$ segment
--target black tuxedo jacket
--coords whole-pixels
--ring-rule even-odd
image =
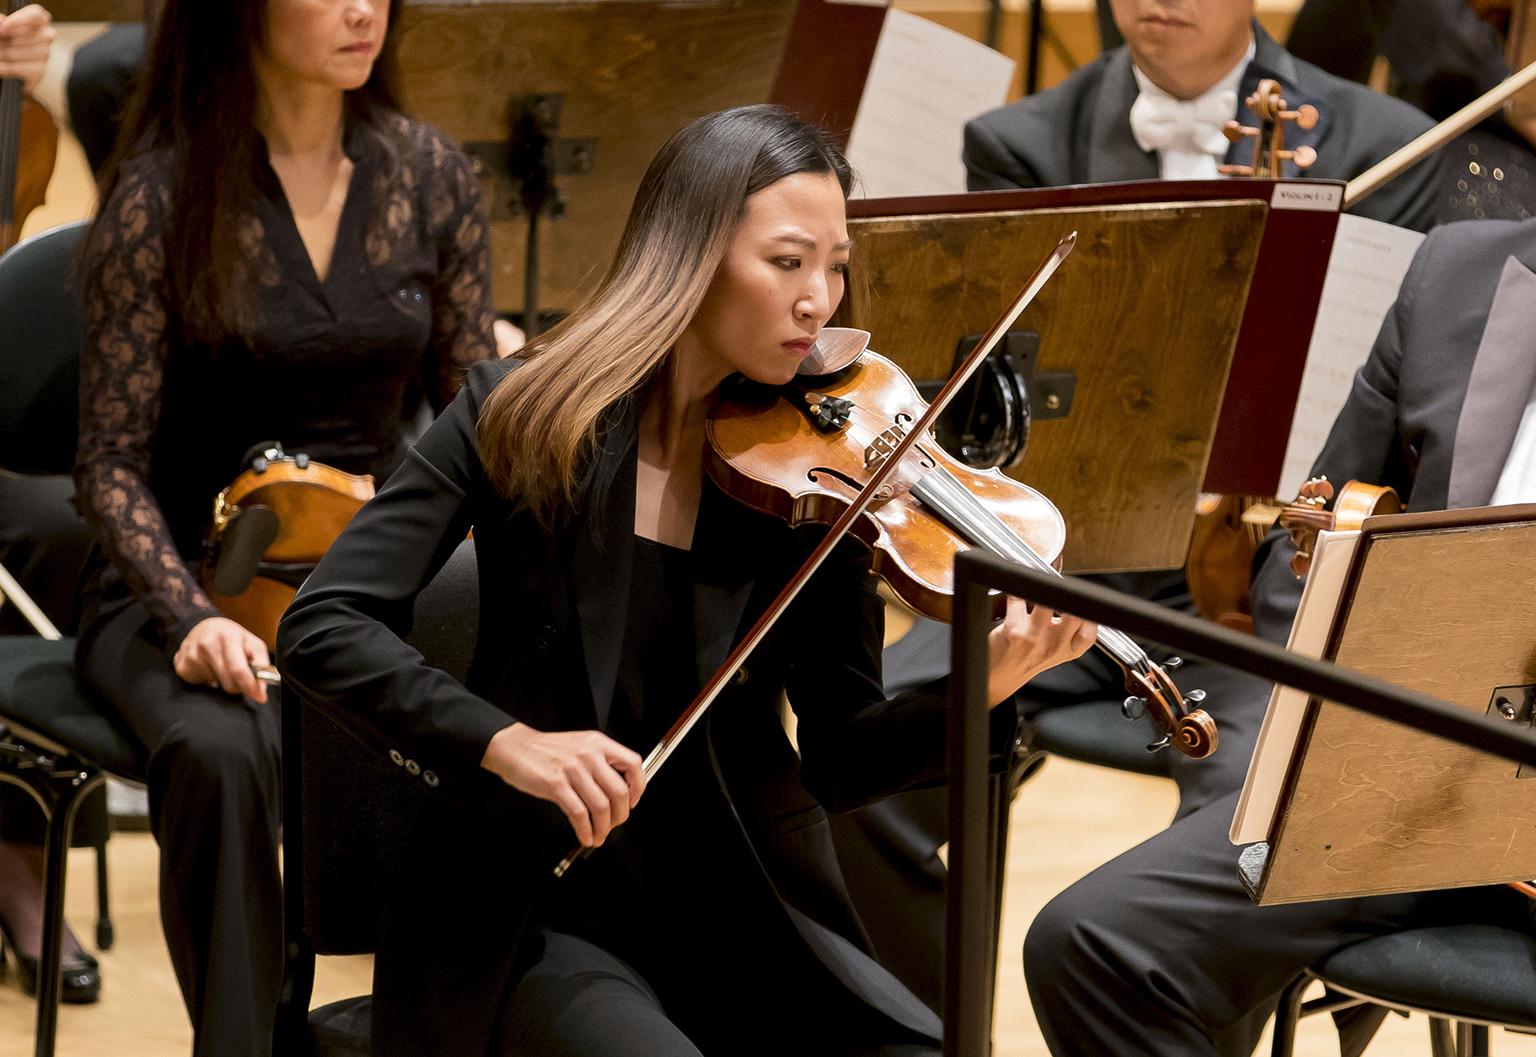
[[[1102,54],[1058,86],[981,115],[965,126],[964,157],[971,191],[1115,182],[1159,178],[1157,153],[1142,151],[1132,135],[1128,114],[1139,93],[1128,49],[1121,47]],[[1289,128],[1287,146],[1312,146],[1319,158],[1305,176],[1349,180],[1432,126],[1428,118],[1408,104],[1334,76],[1291,56],[1255,23],[1256,51],[1240,82],[1237,119],[1254,126],[1258,120],[1244,103],[1263,78],[1279,79],[1291,108],[1311,102],[1321,115],[1314,129]],[[1433,155],[1362,201],[1351,212],[1424,232],[1435,222],[1440,169]],[[1225,159],[1232,164],[1251,160],[1251,146],[1234,144]],[[1288,161],[1285,176],[1299,175]]]
[[[612,484],[591,494],[584,515],[562,533],[550,534],[493,489],[478,459],[474,429],[482,404],[510,365],[492,362],[472,369],[466,387],[322,560],[282,622],[278,647],[285,683],[433,789],[396,885],[376,962],[374,1033],[380,1055],[483,1054],[506,990],[532,957],[525,934],[530,906],[573,838],[554,806],[513,791],[478,766],[491,735],[518,719],[540,730],[603,728],[613,692],[625,625],[632,548],[636,451],[633,409],[606,434],[594,477]],[[804,958],[782,971],[815,974],[921,1038],[938,1039],[939,1020],[870,958],[836,864],[822,807],[851,808],[884,793],[942,781],[945,701],[941,685],[884,698],[880,666],[884,614],[862,545],[850,543],[837,550],[690,738],[707,737],[713,772],[741,825],[728,850],[740,867],[740,913],[783,930]],[[711,674],[809,550],[805,535],[738,505],[707,484],[695,533],[697,668],[700,680]],[[404,642],[414,598],[473,527],[482,602],[475,651],[466,686],[429,667]],[[786,691],[799,719],[798,756],[786,737],[777,708]],[[1000,752],[1012,744],[1012,709],[994,711],[994,743]]]

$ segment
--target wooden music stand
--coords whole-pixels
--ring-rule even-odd
[[[994,212],[1053,208],[1259,199],[1271,205],[1263,222],[1263,233],[1214,438],[1201,487],[1205,491],[1273,496],[1277,488],[1345,189],[1338,181],[1295,179],[1222,179],[1203,181],[1140,181],[1127,183],[850,202],[850,218],[925,214]]]
[[[1480,885],[1536,878],[1536,770],[1329,702],[1308,701],[1295,745],[1261,743],[1260,751],[1292,752],[1267,841],[1243,850],[1242,879],[1258,903],[1272,904]],[[1324,656],[1352,668],[1488,715],[1532,727],[1536,692],[1536,601],[1523,575],[1536,548],[1536,505],[1383,516],[1367,520],[1346,577]]]
[[[506,160],[513,104],[531,94],[554,95],[559,119],[553,158],[565,214],[541,224],[540,304],[567,311],[590,293],[613,255],[634,195],[647,165],[666,139],[695,117],[729,106],[778,101],[843,136],[851,126],[884,17],[883,7],[810,0],[704,0],[682,4],[660,0],[484,0],[472,3],[407,0],[396,35],[403,106],[463,145],[479,165],[492,221],[493,299],[498,311],[522,310],[527,218],[513,213],[514,190]]]
[[[1035,266],[1067,231],[1079,232],[1078,248],[1015,326],[1040,334],[1036,372],[1057,376],[1048,387],[1060,406],[1036,405],[1035,418],[1021,463],[1004,471],[1042,491],[1060,508],[1069,526],[1064,565],[1073,573],[1165,568],[1183,565],[1231,359],[1268,212],[1265,201],[1231,195],[1245,181],[1223,181],[1227,199],[1118,204],[1115,197],[1143,197],[1176,189],[1153,184],[863,201],[849,204],[856,273],[844,321],[874,334],[873,348],[894,360],[918,381],[948,377],[959,338],[984,332]],[[980,212],[978,200],[996,207]]]

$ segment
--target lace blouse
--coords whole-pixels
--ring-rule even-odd
[[[494,355],[487,223],[478,184],[466,157],[428,126],[397,117],[385,131],[350,124],[343,145],[354,166],[329,270],[323,281],[316,275],[277,176],[262,155],[257,164],[255,198],[242,226],[243,269],[254,290],[251,333],[211,346],[184,340],[164,261],[164,222],[172,203],[170,157],[151,151],[128,164],[91,237],[85,288],[86,340],[82,356],[80,426],[75,474],[77,500],[112,567],[97,561],[90,574],[105,598],[131,593],[145,604],[174,648],[195,623],[217,613],[193,575],[215,495],[239,473],[248,448],[272,440],[353,473],[371,473],[380,484],[402,458],[401,419],[418,393],[440,408],[449,402],[470,365]]]

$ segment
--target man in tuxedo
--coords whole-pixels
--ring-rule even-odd
[[[1320,115],[1313,129],[1288,128],[1287,145],[1315,148],[1318,160],[1304,175],[1348,180],[1361,173],[1431,126],[1427,117],[1409,105],[1296,60],[1268,36],[1253,17],[1253,0],[1111,0],[1114,19],[1127,44],[1104,54],[1057,87],[979,116],[966,126],[964,154],[971,190],[1152,179],[1216,178],[1218,163],[1243,160],[1246,145],[1229,145],[1220,130],[1234,116],[1250,126],[1257,120],[1244,103],[1262,78],[1278,79],[1291,109],[1310,102]],[[1196,662],[1177,676],[1181,686],[1207,690],[1207,707],[1220,729],[1221,749],[1208,760],[1192,761],[1170,753],[1167,770],[1180,786],[1180,817],[1240,785],[1262,716],[1232,703],[1254,696],[1260,683],[1239,673]],[[1091,654],[1036,679],[1020,695],[1026,718],[1044,709],[1121,697],[1122,675],[1108,660]],[[1434,224],[1440,200],[1441,171],[1431,156],[1356,205],[1358,214],[1424,232]],[[1182,570],[1104,576],[1107,585],[1185,611],[1194,611]],[[1285,162],[1285,175],[1298,175],[1293,163]]]
[[[1024,947],[1026,977],[1043,1034],[1053,1054],[1245,1055],[1251,1052],[1280,991],[1310,963],[1349,942],[1408,926],[1477,922],[1529,928],[1526,898],[1503,887],[1263,907],[1254,906],[1237,881],[1237,849],[1226,840],[1236,801],[1236,790],[1183,817],[1167,830],[1102,867],[1055,898],[1035,920]],[[1313,470],[1341,483],[1352,479],[1393,485],[1414,512],[1536,501],[1536,362],[1529,336],[1536,331],[1536,222],[1475,221],[1438,227],[1422,245]],[[1301,584],[1290,571],[1291,543],[1277,531],[1261,551],[1252,593],[1257,633],[1283,644],[1299,601]],[[1379,1022],[1380,1014],[1340,1025],[1345,1057],[1359,1053]],[[1269,697],[1266,684],[1232,706],[1261,714]]]
[[[1263,78],[1277,79],[1291,109],[1311,103],[1320,116],[1314,129],[1287,128],[1286,145],[1314,147],[1318,160],[1304,175],[1345,180],[1358,175],[1431,126],[1428,118],[1410,106],[1297,60],[1271,39],[1253,18],[1254,0],[1112,0],[1113,15],[1127,45],[1106,52],[1053,88],[981,115],[966,125],[964,155],[971,191],[1151,179],[1215,178],[1220,162],[1239,163],[1251,159],[1251,145],[1228,143],[1221,130],[1233,117],[1250,126],[1258,123],[1244,102]],[[1424,232],[1433,224],[1437,200],[1437,166],[1429,158],[1362,201],[1355,213]],[[1299,175],[1289,161],[1282,175]]]

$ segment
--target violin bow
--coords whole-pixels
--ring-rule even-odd
[[[1051,253],[1036,269],[1017,296],[952,375],[921,417],[907,428],[905,435],[888,453],[880,454],[872,475],[784,587],[643,761],[643,772],[650,781],[727,686],[750,653],[759,645],[810,579],[878,495],[891,474],[914,445],[927,435],[940,415],[1076,246],[1077,233],[1073,231],[1060,240]],[[561,877],[591,849],[577,847],[554,868],[555,877]]]
[[[1347,183],[1343,200],[1343,208],[1348,209],[1415,164],[1499,109],[1510,97],[1536,82],[1536,62],[1532,62],[1414,139]]]

